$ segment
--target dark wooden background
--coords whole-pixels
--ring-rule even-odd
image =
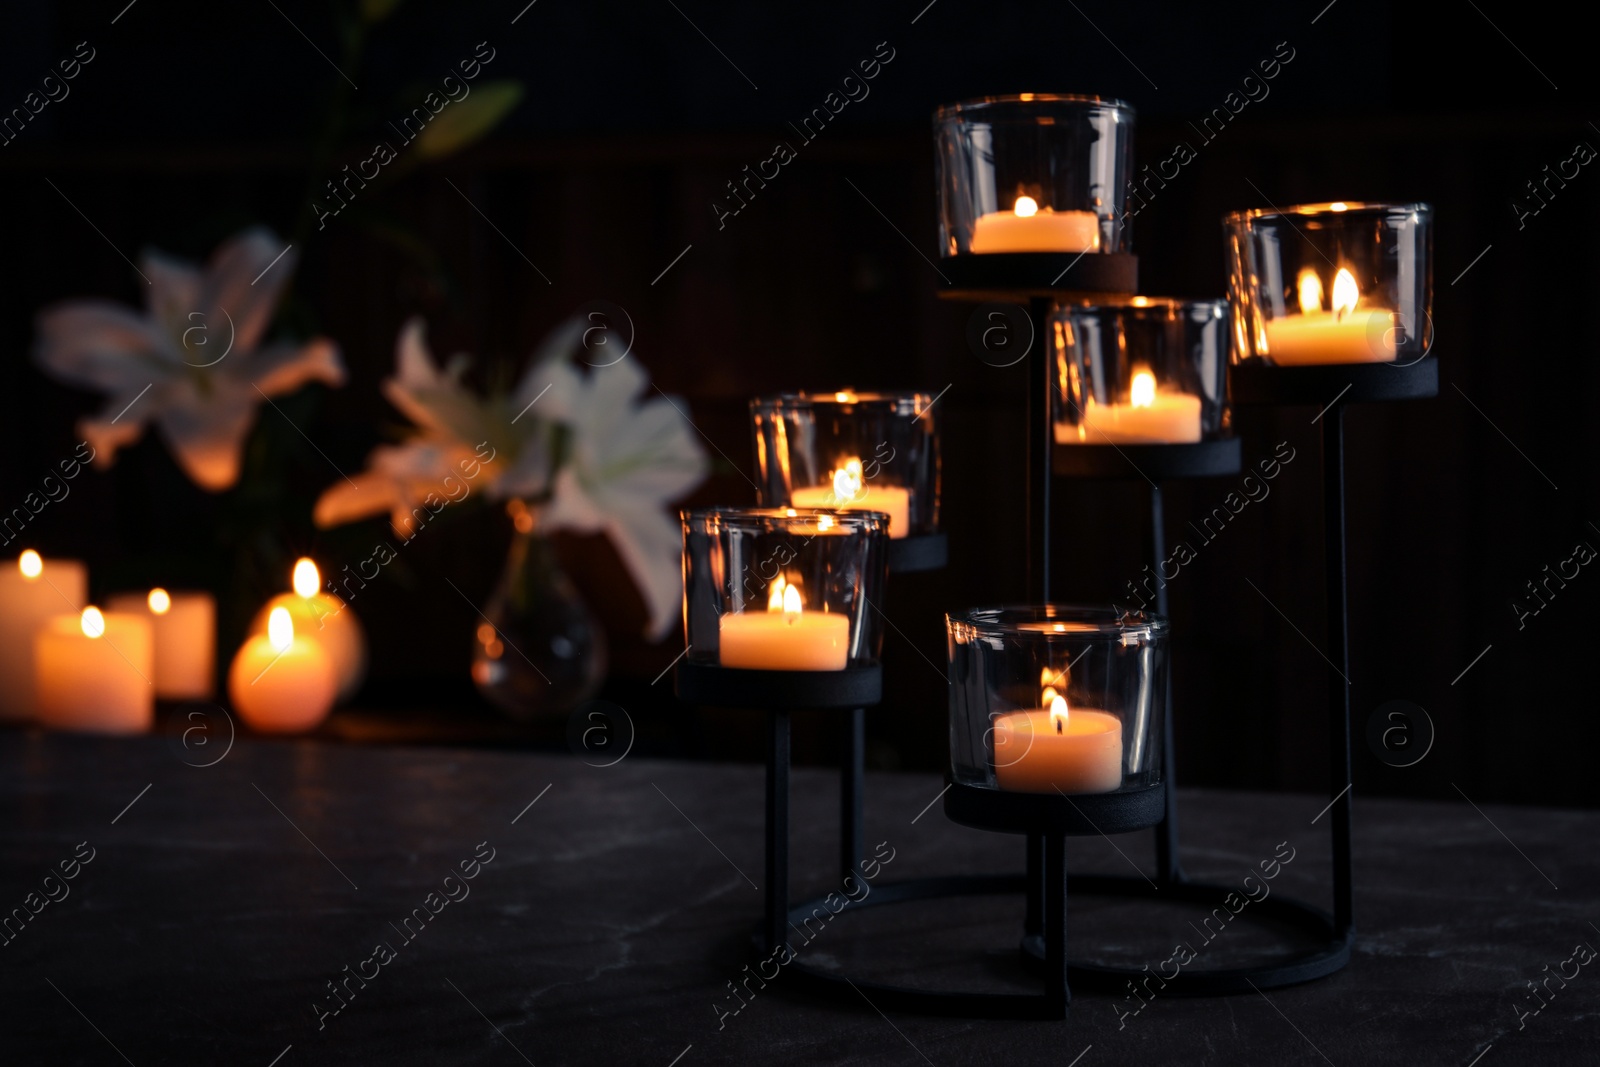
[[[1133,223],[1146,293],[1215,296],[1224,288],[1219,216],[1240,207],[1340,198],[1426,200],[1436,205],[1435,320],[1443,383],[1438,400],[1352,411],[1349,422],[1352,683],[1358,734],[1373,708],[1399,698],[1426,708],[1438,734],[1429,756],[1411,769],[1386,768],[1357,741],[1358,786],[1385,793],[1595,804],[1594,603],[1600,580],[1586,569],[1520,631],[1511,604],[1526,582],[1600,535],[1595,525],[1596,176],[1587,167],[1521,228],[1512,202],[1581,141],[1599,147],[1591,61],[1581,46],[1501,5],[1417,12],[1381,3],[1153,7],[959,2],[759,7],[704,0],[636,4],[541,2],[454,5],[407,0],[375,34],[354,95],[370,129],[399,116],[482,40],[497,50],[483,78],[521,78],[527,98],[489,141],[374,196],[370,208],[417,227],[438,260],[430,270],[341,217],[305,245],[294,317],[340,342],[352,381],[285,406],[334,466],[352,472],[400,420],[376,392],[404,317],[425,314],[436,349],[515,361],[579,303],[602,298],[625,307],[638,328],[635,351],[663,389],[687,397],[695,424],[728,458],[693,502],[750,502],[747,397],[792,388],[944,388],[945,511],[954,564],[943,573],[895,578],[888,599],[887,701],[868,718],[875,766],[940,767],[945,751],[942,610],[1020,594],[1022,368],[987,367],[965,347],[967,309],[936,300],[930,112],[940,102],[993,91],[1095,91],[1139,106],[1138,160],[1153,164],[1186,139],[1198,154]],[[287,232],[305,203],[307,145],[337,75],[308,41],[339,55],[327,5],[162,3],[113,1],[9,11],[0,44],[0,108],[12,108],[81,39],[98,50],[71,90],[0,152],[0,507],[11,508],[74,443],[73,420],[101,400],[47,381],[30,363],[34,312],[55,299],[92,295],[137,302],[143,288],[120,255],[151,246],[194,257],[256,220]],[[1297,459],[1174,583],[1180,776],[1187,783],[1310,790],[1325,788],[1319,483],[1313,410],[1236,413],[1248,463],[1288,441]],[[481,716],[464,676],[474,615],[443,579],[480,598],[492,585],[505,535],[492,515],[478,513],[430,529],[354,605],[374,637],[370,703],[444,702]],[[92,562],[97,592],[176,571],[219,582],[210,504],[175,481],[167,454],[148,438],[108,473],[86,474],[28,530],[32,545]],[[649,751],[753,759],[758,733],[751,719],[680,709],[653,679],[682,648],[680,635],[651,647],[636,638],[643,612],[602,543],[564,542],[573,573],[613,633],[613,675],[605,695],[629,710]],[[1142,566],[1143,483],[1066,486],[1061,499],[1063,598],[1108,599]],[[720,231],[710,204],[884,40],[896,56],[844,114]],[[262,427],[289,456],[294,513],[280,516],[287,547],[337,563],[365,558],[382,524],[314,534],[304,507],[337,472],[285,428]],[[1212,143],[1191,129],[1285,40],[1296,56]],[[1172,537],[1234,487],[1227,480],[1168,487]],[[797,740],[807,758],[827,758],[833,739],[820,723]]]

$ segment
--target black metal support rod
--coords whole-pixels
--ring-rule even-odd
[[[1043,900],[1045,880],[1044,863],[1044,840],[1042,834],[1028,833],[1026,840],[1025,899],[1026,903],[1024,930],[1026,936],[1038,936],[1044,933],[1044,905]]]
[[[1063,834],[1052,832],[1044,837],[1044,870],[1046,917],[1045,925],[1046,997],[1053,1004],[1059,1004],[1063,1018],[1071,998],[1067,977],[1066,930],[1066,916],[1067,900]]]
[[[1051,300],[1036,298],[1029,303],[1034,341],[1028,354],[1029,384],[1027,391],[1026,467],[1027,489],[1027,570],[1025,599],[1047,604],[1051,600],[1050,552],[1052,484],[1051,457],[1054,444],[1052,401],[1053,381],[1048,329]],[[1026,897],[1025,934],[1036,935],[1044,932],[1045,844],[1040,834],[1028,834],[1026,850]]]
[[[1335,403],[1322,417],[1322,442],[1326,592],[1330,670],[1328,676],[1328,709],[1330,733],[1330,782],[1334,896],[1335,937],[1345,938],[1353,934],[1353,904],[1351,854],[1352,812],[1352,771],[1347,603],[1343,434],[1343,404]]]
[[[781,710],[768,711],[768,741],[766,791],[766,822],[764,879],[766,884],[764,926],[767,951],[777,949],[785,940],[785,929],[789,907],[789,816],[791,755],[790,744],[790,712]]]
[[[1031,301],[1030,310],[1033,332],[1033,345],[1026,358],[1030,382],[1027,392],[1026,464],[1027,492],[1027,598],[1048,604],[1051,597],[1050,566],[1052,484],[1051,457],[1054,444],[1053,415],[1051,408],[1053,371],[1050,347],[1047,343],[1051,300],[1035,298]]]
[[[857,708],[846,712],[846,752],[841,766],[840,817],[840,883],[853,876],[860,882],[860,865],[863,854],[864,822],[865,709]]]
[[[1175,783],[1175,757],[1171,671],[1169,666],[1164,697],[1162,765],[1163,779],[1167,785],[1164,817],[1156,829],[1157,879],[1160,884],[1172,884],[1183,880],[1180,858]],[[1150,521],[1153,569],[1157,579],[1156,605],[1158,613],[1167,617],[1169,601],[1161,569],[1165,557],[1164,508],[1162,492],[1158,484],[1152,483],[1150,494]]]

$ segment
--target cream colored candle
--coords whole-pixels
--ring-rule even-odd
[[[1009,252],[1094,252],[1100,249],[1100,221],[1095,212],[1074,210],[1057,212],[1049,208],[1039,209],[1035,200],[1027,196],[1019,196],[1012,210],[986,213],[977,219],[969,246],[970,252],[979,254]]]
[[[1098,710],[1070,709],[1063,697],[1055,695],[1049,709],[1032,709],[999,715],[992,723],[996,780],[1001,790],[1040,793],[1088,794],[1109,792],[1121,787],[1123,777],[1122,723],[1118,717]]]
[[[154,643],[154,685],[156,698],[174,700],[209,700],[214,694],[216,627],[214,597],[204,592],[169,592],[159,587],[144,595],[133,593],[118,594],[109,599],[108,607],[115,612],[146,616],[151,624]]]
[[[44,559],[32,549],[23,552],[14,565],[0,566],[0,721],[25,721],[35,717],[37,707],[34,660],[34,638],[53,616],[81,611],[87,603],[87,569],[80,560]]]
[[[291,613],[287,607],[276,607],[269,612],[267,634],[250,637],[240,649],[231,665],[228,687],[234,709],[249,727],[261,732],[290,733],[308,730],[319,724],[330,712],[337,694],[337,672],[332,659],[322,644],[296,633]]]
[[[54,615],[37,635],[33,644],[39,722],[47,728],[109,734],[132,734],[150,731],[154,720],[153,643],[150,622],[143,616],[116,612],[103,613],[91,606],[79,614]]]
[[[366,657],[364,633],[352,610],[336,595],[322,591],[319,571],[312,560],[304,557],[296,563],[292,577],[293,592],[277,595],[258,613],[249,631],[254,636],[264,635],[272,609],[283,607],[289,612],[296,633],[321,645],[333,663],[338,681],[338,698],[347,700],[359,686],[365,673]]]
[[[883,512],[889,516],[889,536],[896,539],[907,536],[909,529],[909,491],[906,487],[878,484],[864,477],[862,463],[858,457],[849,457],[829,476],[831,484],[793,488],[790,505],[796,508],[810,508]]]
[[[845,616],[823,612],[804,612],[799,590],[780,575],[773,583],[768,610],[725,614],[719,620],[720,664],[725,667],[753,669],[818,671],[842,670],[848,665],[849,621]]]
[[[1194,443],[1201,439],[1202,398],[1193,395],[1157,392],[1155,377],[1146,370],[1134,374],[1128,404],[1095,404],[1092,400],[1085,405],[1082,420],[1077,427],[1057,423],[1056,436],[1058,443],[1076,442],[1091,444]]]
[[[1392,314],[1387,310],[1359,308],[1359,290],[1353,276],[1343,267],[1336,273],[1332,294],[1332,310],[1322,310],[1322,283],[1313,269],[1303,269],[1298,282],[1301,314],[1276,317],[1265,322],[1265,355],[1278,366],[1391,362],[1396,358]]]

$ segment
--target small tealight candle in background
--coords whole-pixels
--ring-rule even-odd
[[[1154,375],[1146,369],[1138,369],[1130,384],[1129,404],[1097,404],[1090,401],[1084,405],[1082,421],[1075,427],[1058,422],[1055,435],[1058,443],[1068,443],[1075,437],[1081,444],[1195,443],[1201,440],[1202,402],[1200,396],[1159,391]]]
[[[330,712],[337,694],[337,673],[332,660],[322,644],[297,634],[290,610],[282,605],[269,611],[266,634],[249,637],[236,655],[230,670],[228,688],[233,707],[248,726],[260,732],[290,733],[308,730],[319,724]]]
[[[842,670],[848,665],[849,645],[849,619],[844,615],[804,610],[799,589],[779,574],[770,588],[768,610],[725,614],[719,619],[720,659],[721,666],[750,669],[828,671]]]
[[[1302,269],[1297,282],[1301,314],[1279,316],[1265,322],[1266,355],[1278,366],[1390,362],[1396,359],[1394,320],[1389,310],[1359,309],[1360,294],[1357,282],[1348,269],[1340,268],[1334,277],[1330,310],[1322,311],[1323,291],[1321,279],[1313,268]]]
[[[893,540],[907,536],[909,525],[909,490],[903,486],[883,485],[865,477],[863,464],[858,457],[847,457],[830,476],[831,485],[795,487],[791,494],[792,507],[806,508],[873,511],[887,513],[890,519],[889,535]]]
[[[0,567],[0,721],[25,721],[35,717],[37,702],[35,686],[34,640],[42,628],[53,616],[81,611],[87,601],[87,569],[77,560],[43,559],[38,552],[30,548],[21,554],[15,566]]]
[[[297,634],[321,645],[333,663],[338,683],[338,698],[348,699],[359,686],[364,675],[366,658],[364,633],[354,614],[339,597],[321,590],[320,574],[314,561],[304,557],[295,564],[292,576],[293,592],[273,597],[257,616],[250,629],[252,636],[265,634],[271,611],[281,607],[288,611]]]
[[[153,630],[155,672],[153,678],[156,698],[174,700],[203,700],[213,697],[215,677],[216,609],[214,599],[209,593],[180,591],[173,593],[158,587],[143,595],[132,593],[119,594],[109,598],[108,607],[113,611],[149,617]]]
[[[1075,210],[1057,212],[1048,207],[1041,209],[1034,198],[1021,194],[1010,211],[986,212],[976,220],[969,248],[971,253],[980,254],[1010,252],[1094,252],[1100,249],[1100,221],[1095,212]]]
[[[33,641],[39,722],[48,728],[110,734],[146,733],[154,722],[154,689],[151,679],[154,669],[152,630],[147,617],[119,612],[104,613],[90,605],[79,615],[56,615],[49,620]]]

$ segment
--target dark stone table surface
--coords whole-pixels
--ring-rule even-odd
[[[1349,968],[1317,984],[1218,998],[1136,1000],[1080,993],[1066,1022],[1004,1022],[880,1012],[864,1000],[832,1002],[801,996],[780,977],[746,1000],[731,997],[762,900],[761,768],[631,760],[600,769],[575,758],[240,740],[214,764],[170,739],[107,740],[14,733],[0,738],[0,914],[12,917],[0,939],[0,1064],[539,1064],[1059,1064],[1337,1064],[1600,1064],[1600,966],[1576,962],[1600,942],[1595,812],[1356,799],[1357,949]],[[849,911],[801,951],[857,974],[1020,989],[1015,963],[1021,901],[993,898]],[[1325,904],[1329,854],[1323,796],[1183,792],[1184,860],[1190,872],[1228,883],[1289,849],[1273,890]],[[1019,840],[957,828],[942,817],[934,775],[870,775],[867,833],[892,859],[878,877],[1011,870],[1020,864]],[[1156,964],[1195,929],[1182,910],[1073,900],[1073,953]],[[796,771],[796,890],[827,891],[835,858],[836,778],[824,769]],[[1152,860],[1149,834],[1070,842],[1072,869],[1125,873]],[[1203,952],[1219,962],[1260,950],[1271,932],[1236,923]],[[342,978],[354,993],[335,1001],[327,984]]]

